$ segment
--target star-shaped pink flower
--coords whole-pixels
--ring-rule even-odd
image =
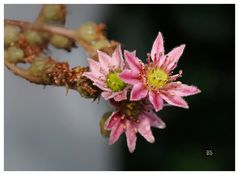
[[[107,100],[112,99],[112,98],[117,101],[121,101],[122,100],[127,99],[127,89],[128,89],[125,83],[120,79],[118,75],[122,72],[125,66],[125,65],[124,61],[122,57],[122,53],[120,45],[115,49],[115,50],[112,55],[113,56],[110,56],[105,53],[101,51],[98,51],[99,62],[95,61],[94,60],[89,58],[88,60],[91,71],[92,72],[87,72],[82,75],[86,76],[88,78],[93,81],[93,84],[100,88],[103,92],[100,94]]]
[[[177,65],[179,59],[184,51],[185,45],[181,45],[175,48],[167,54],[164,54],[164,50],[162,34],[159,32],[157,37],[152,46],[151,54],[149,55],[148,64],[144,64],[141,60],[136,57],[134,53],[126,51],[124,52],[126,62],[127,62],[129,69],[125,69],[119,76],[124,82],[132,85],[130,100],[137,101],[148,96],[149,100],[153,105],[156,111],[162,110],[163,106],[163,100],[167,102],[168,104],[180,107],[187,108],[189,107],[186,101],[182,97],[196,94],[200,92],[200,91],[197,87],[184,84],[178,81],[176,83],[176,79],[182,75],[182,71],[175,75],[172,75],[172,71]],[[149,61],[151,57],[152,62]]]
[[[155,139],[152,133],[151,128],[152,127],[154,127],[162,129],[166,127],[165,123],[152,111],[152,105],[148,105],[143,102],[144,101],[132,102],[131,102],[127,100],[125,101],[117,102],[111,101],[111,103],[116,107],[117,111],[112,113],[105,123],[105,129],[111,131],[110,134],[109,143],[110,145],[115,143],[119,138],[122,133],[126,133],[127,144],[128,148],[131,153],[134,152],[134,151],[136,147],[137,133],[140,133],[148,142],[153,143],[155,142]]]

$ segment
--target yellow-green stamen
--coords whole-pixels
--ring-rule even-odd
[[[140,114],[144,111],[145,111],[145,101],[139,100],[141,101],[133,101],[125,100],[120,102],[120,111],[122,114],[121,120],[122,118],[122,121],[125,117],[126,118],[133,121],[138,122],[139,120],[138,118]]]
[[[153,68],[148,70],[146,75],[147,81],[147,87],[151,89],[157,90],[164,86],[167,83],[168,79],[168,75],[165,71],[160,68]]]
[[[126,84],[118,77],[120,76],[118,76],[121,71],[113,71],[115,72],[110,72],[107,76],[107,87],[111,89],[113,92],[117,92],[123,90],[126,86]]]

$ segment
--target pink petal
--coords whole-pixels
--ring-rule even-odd
[[[151,103],[152,103],[154,108],[157,112],[163,108],[163,99],[159,96],[161,95],[157,94],[157,92],[150,91],[149,94],[149,99]]]
[[[175,81],[180,77],[182,77],[182,71],[180,74],[180,72],[177,74],[172,75],[169,77],[169,81]],[[167,72],[169,72],[168,70]]]
[[[102,97],[106,100],[111,99],[109,98],[113,98],[112,94],[113,96],[113,92],[111,91],[105,91],[101,93]]]
[[[128,148],[130,153],[133,153],[135,149],[136,145],[136,141],[137,139],[136,134],[137,132],[135,126],[133,124],[132,125],[128,119],[126,122],[126,130],[125,134],[126,132],[127,144]]]
[[[179,84],[176,82],[172,82],[168,84],[165,87],[165,89],[172,94],[173,94],[177,96],[185,96],[194,95],[201,92],[198,88],[194,86],[190,86],[185,84]]]
[[[120,122],[118,122],[118,124],[112,128],[111,132],[110,133],[109,144],[111,145],[115,143],[119,138],[122,133],[123,133],[124,129],[124,124]]]
[[[157,116],[154,112],[150,111],[144,114],[149,118],[151,126],[162,129],[166,127],[166,124],[162,121],[160,117]]]
[[[135,84],[140,83],[140,81],[141,81],[138,73],[131,70],[125,69],[127,70],[125,70],[121,73],[119,75],[120,78],[126,83],[134,85]]]
[[[104,91],[112,91],[108,88],[107,88],[104,78],[106,78],[101,76],[99,77],[95,76],[95,73],[91,72],[86,72],[82,74],[84,75],[82,76],[86,76],[88,78],[92,81],[93,81],[93,85],[97,86],[99,88]]]
[[[124,55],[125,53],[125,59],[129,66],[131,70],[132,70],[139,73],[141,71],[142,65],[141,60],[137,58],[134,54],[126,50],[125,49]]]
[[[96,86],[103,91],[108,92],[112,92],[112,90],[106,87],[106,85],[101,83],[100,85],[98,82],[95,82],[92,84]]]
[[[128,99],[127,98],[127,88],[125,88],[125,89],[119,92],[114,98],[115,101],[120,101]]]
[[[99,62],[95,61],[94,60],[89,58],[88,60],[89,66],[92,72],[99,76],[102,76],[103,75],[101,71],[100,73],[100,66]]]
[[[148,142],[153,143],[155,142],[155,139],[152,133],[151,128],[150,122],[148,118],[146,116],[142,115],[139,117],[140,123],[138,126],[138,131]]]
[[[108,99],[114,98],[115,101],[121,101],[127,99],[127,89],[122,90],[124,91],[114,92],[110,91],[112,90],[102,92],[101,94],[102,96],[105,100],[110,100]]]
[[[120,118],[118,114],[118,112],[113,112],[110,117],[106,120],[104,128],[108,130],[112,129],[114,126],[120,122]]]
[[[131,52],[130,53],[134,56],[136,56],[136,50],[135,50]]]
[[[101,95],[105,98],[103,99],[108,100],[115,97],[116,96],[120,93],[122,92],[113,92],[110,90],[111,91],[106,91],[101,93]]]
[[[177,66],[177,63],[183,52],[185,47],[185,44],[184,44],[182,45],[181,45],[175,48],[166,55],[170,58],[169,59],[173,60],[167,65],[167,66],[166,70],[169,71],[173,69]]]
[[[87,72],[83,73],[83,76],[85,76],[91,80],[92,82],[93,80],[93,83],[97,85],[98,84],[103,87],[106,87],[105,78],[104,76],[98,76],[98,74],[96,74],[93,72]]]
[[[112,59],[115,60],[115,66],[118,68],[123,69],[124,67],[124,63],[122,55],[121,45],[119,45],[115,50],[112,55]]]
[[[168,103],[172,105],[184,108],[189,108],[188,104],[187,103],[183,98],[175,95],[171,95],[170,93],[166,92],[162,93],[160,93],[160,96]]]
[[[163,38],[161,32],[159,32],[157,37],[154,42],[151,50],[151,58],[153,62],[156,61],[155,58],[159,59],[160,57],[164,55],[164,47]]]
[[[158,64],[158,66],[162,68],[162,69],[166,71],[167,69],[168,64],[171,63],[172,60],[167,56],[165,55],[163,56],[162,56]]]
[[[130,100],[133,101],[137,101],[147,96],[148,91],[146,87],[145,87],[143,83],[137,83],[139,84],[135,84],[132,89],[131,91],[131,95]]]
[[[111,57],[104,52],[98,50],[97,53],[98,51],[99,62],[102,69],[107,73],[109,72],[109,69],[112,64],[113,59],[111,59]]]

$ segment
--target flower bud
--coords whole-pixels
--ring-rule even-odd
[[[44,5],[42,13],[43,16],[45,21],[48,22],[60,22],[64,23],[66,14],[66,10],[65,5],[55,4],[47,4],[49,5]]]
[[[23,60],[24,58],[24,51],[22,49],[15,47],[9,47],[5,53],[4,51],[4,55],[6,59],[6,60],[12,63],[16,63]]]
[[[40,34],[44,41],[49,41],[51,37],[51,34],[47,32],[41,32]]]
[[[95,23],[89,22],[85,24],[84,24],[78,29],[76,31],[77,38],[78,36],[81,40],[82,39],[87,42],[91,42],[95,40],[97,37],[97,25]]]
[[[82,77],[77,80],[77,85],[76,89],[80,94],[82,97],[87,98],[93,98],[94,100],[98,98],[99,98],[99,97],[101,93],[101,91],[97,86],[93,85],[92,81],[87,78],[83,76],[80,76]]]
[[[111,46],[110,45],[110,44],[108,40],[104,39],[100,40],[99,40],[93,43],[93,46],[95,50],[99,50],[105,47]]]
[[[27,40],[30,44],[34,44],[39,45],[37,44],[42,44],[44,43],[44,39],[41,34],[41,33],[36,31],[30,30],[28,30],[25,34],[25,36]]]
[[[19,35],[21,31],[19,27],[10,25],[6,25],[4,28],[4,45],[9,45],[14,42],[18,40],[19,36]]]
[[[37,77],[41,78],[46,81],[48,81],[47,75],[46,74],[46,70],[50,68],[53,64],[52,65],[50,61],[49,60],[49,59],[41,57],[36,57],[29,68],[30,69],[28,69],[31,74]]]
[[[66,37],[61,35],[56,35],[56,34],[52,36],[50,40],[50,42],[54,47],[62,49],[70,49],[72,45],[72,41]]]
[[[103,137],[109,137],[110,133],[110,131],[105,129],[105,126],[104,128],[106,120],[109,118],[112,113],[113,112],[106,112],[102,117],[100,120],[99,124],[100,128],[100,132]]]

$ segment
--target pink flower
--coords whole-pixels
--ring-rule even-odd
[[[115,49],[115,50],[111,57],[105,53],[101,51],[98,51],[99,62],[95,61],[92,59],[88,59],[89,64],[91,71],[92,72],[87,72],[83,74],[85,76],[94,82],[93,83],[93,84],[100,88],[103,92],[100,94],[107,100],[113,98],[114,100],[119,101],[126,99],[127,99],[127,89],[128,89],[126,85],[119,77],[119,73],[121,73],[124,68],[125,65],[122,57],[122,53],[120,45]]]
[[[150,63],[150,58],[148,58],[148,64],[143,64],[142,61],[137,58],[134,53],[125,51],[125,58],[128,65],[130,69],[126,69],[119,75],[122,80],[126,83],[133,85],[131,92],[130,100],[137,101],[148,96],[150,101],[153,105],[156,111],[162,110],[163,106],[163,100],[167,102],[168,104],[184,108],[188,108],[188,104],[182,97],[196,94],[200,92],[200,91],[197,87],[184,84],[178,81],[176,82],[174,81],[178,78],[182,76],[182,71],[180,70],[178,74],[172,76],[172,71],[177,65],[177,63],[184,50],[185,45],[181,45],[175,48],[166,55],[164,53],[163,39],[161,33],[159,32],[157,37],[153,44],[150,56],[152,60]]]
[[[109,144],[114,144],[119,138],[122,133],[126,134],[128,148],[131,153],[134,152],[136,145],[137,135],[136,137],[137,132],[141,134],[148,142],[153,143],[154,143],[155,140],[151,130],[151,126],[156,127],[162,129],[166,127],[165,123],[150,109],[152,109],[152,105],[148,105],[143,101],[132,102],[127,100],[119,102],[115,102],[111,101],[114,105],[117,110],[117,111],[112,113],[105,123],[105,129],[111,131],[110,133]]]

